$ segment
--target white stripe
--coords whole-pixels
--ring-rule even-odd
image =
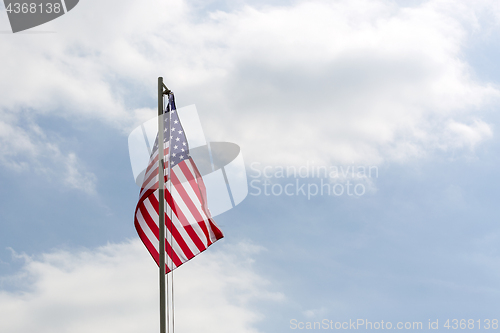
[[[196,205],[206,227],[208,231],[210,240],[213,244],[217,239],[214,233],[210,224],[210,219],[207,215],[204,210],[201,202],[199,202],[196,196],[196,201],[200,205]],[[196,195],[190,183],[188,182],[181,170],[179,173],[183,174],[179,176],[184,178],[181,183],[183,187],[191,198],[194,195]],[[198,186],[199,182],[204,180],[202,179],[197,179],[196,176],[193,165],[194,162],[190,159],[185,161],[188,168],[192,176],[194,177],[196,185]],[[201,194],[202,198],[204,197],[202,192]]]
[[[155,189],[155,193],[158,189],[158,180],[157,178],[153,178],[149,184],[145,185],[143,185],[140,195],[141,198],[148,190],[150,190]]]
[[[156,251],[156,253],[159,253],[159,242],[158,242],[156,237],[151,230],[145,221],[145,220],[140,211],[141,210],[137,210],[137,220],[139,223],[141,229],[144,233],[150,242],[154,247]]]
[[[208,230],[210,240],[214,243],[215,235],[212,230],[210,225],[210,221],[207,219],[206,221],[205,219],[205,224]]]
[[[145,179],[151,175],[152,169],[151,167],[154,166],[156,170],[158,167],[158,161],[154,162],[154,161],[158,156],[158,149],[155,149],[151,156],[148,164],[147,171],[145,175]],[[167,152],[165,152],[165,156],[168,156],[168,146],[167,148]],[[149,172],[148,170],[149,168]]]
[[[206,249],[208,244],[206,236],[201,228],[198,223],[197,219],[193,216],[192,212],[188,208],[186,204],[179,194],[174,186],[172,188],[174,201],[185,217],[189,225],[191,225],[196,234],[203,244]]]
[[[184,176],[181,169],[183,180],[182,184],[190,196],[195,195],[197,199],[195,200],[200,203],[199,206],[198,210],[200,211],[200,214],[205,221],[209,218],[208,217],[203,209],[203,203],[199,201],[199,200],[191,185]],[[198,180],[192,164],[193,163],[191,159],[188,159],[185,164],[188,168],[189,171],[193,177],[194,183],[198,186],[198,181],[203,181],[202,179]],[[200,197],[201,195],[203,199],[203,194],[202,196],[200,192]],[[200,191],[198,187],[198,192],[199,190]]]
[[[150,200],[148,196],[143,202],[143,205],[148,213],[148,214],[154,222],[157,227],[158,227],[158,224],[159,216],[157,213]]]
[[[184,216],[186,220],[181,220],[174,214],[172,217],[172,223],[170,227],[175,229],[193,255],[197,255],[208,247],[208,242],[212,243],[217,240],[215,234],[212,230],[209,215],[205,214],[202,203],[198,197],[198,181],[204,181],[196,179],[195,167],[191,159],[184,161],[187,168],[186,177],[180,167],[174,167],[171,171],[181,183],[171,186],[173,203],[180,214]],[[158,226],[159,216],[152,202],[152,196],[143,199],[138,205],[136,216],[138,227],[144,233],[143,237],[147,237],[143,241],[149,241],[153,246],[156,253],[150,253],[157,258],[159,247],[159,243],[156,236],[146,222],[144,216],[149,217]],[[171,271],[177,267],[174,263],[171,256],[175,255],[181,263],[188,261],[188,257],[179,244],[167,228],[165,228],[166,233],[165,238],[167,245],[166,253],[167,257],[167,266]],[[157,201],[159,196],[158,185],[158,177],[153,175],[158,173],[158,163],[151,163],[158,154],[158,150],[155,150],[151,157],[149,168],[146,172],[145,179],[152,177],[148,184],[144,184],[140,198],[145,194],[148,189],[155,188],[157,189],[152,193]],[[190,225],[195,233],[192,238],[186,229],[186,225]],[[187,194],[186,202],[182,199],[179,190],[183,190]],[[201,222],[205,224],[208,234],[207,236],[202,228]],[[199,241],[204,245],[201,250],[195,245]],[[202,220],[198,221],[194,214],[201,216]],[[193,187],[187,179],[191,178],[193,182]],[[171,207],[166,203],[167,212]],[[140,207],[145,211],[143,217]],[[192,205],[194,210],[187,208]],[[168,170],[163,170],[164,174]],[[212,221],[216,227],[216,223]]]
[[[172,241],[173,246],[173,250],[177,255],[182,262],[183,262],[187,261],[187,257],[186,255],[182,250],[168,228],[165,228],[165,237],[167,241],[171,239]],[[153,220],[158,227],[159,216],[156,212],[155,208],[152,203],[149,198],[145,199],[143,203],[149,215]],[[157,196],[157,190],[154,194],[155,198],[158,199]],[[159,249],[159,244],[158,247]]]
[[[150,178],[153,173],[156,174],[158,173],[158,164],[156,163],[149,165],[147,171],[144,176],[144,179],[146,179]]]
[[[188,260],[187,256],[182,249],[167,227],[165,227],[166,234],[165,236],[168,243],[170,244],[171,239],[172,249],[181,261],[182,262],[184,262]],[[175,223],[170,227],[176,228]],[[165,222],[168,223],[168,221]]]
[[[181,184],[177,184],[174,186],[182,186],[189,197],[190,197],[202,219],[206,221],[208,218],[202,208],[202,203],[199,201],[198,196],[194,191],[191,184],[187,179],[182,171],[179,166],[179,169],[175,173]],[[193,179],[192,181],[197,185],[197,180],[193,170],[189,167],[189,163],[186,163]],[[201,222],[200,220],[196,222]]]
[[[173,261],[171,257],[167,254],[166,255],[166,262],[167,268],[168,266],[170,270],[172,270],[177,267],[175,263]],[[167,239],[167,246],[170,246],[170,244]]]
[[[208,218],[204,212],[202,208],[202,204],[199,200],[197,195],[194,191],[191,185],[180,168],[176,168],[175,173],[181,183],[175,185],[181,187],[187,194],[190,200],[195,207],[196,211],[201,217],[202,220],[198,221],[198,220],[187,206],[180,196],[178,189],[176,187],[176,192],[178,196],[178,200],[176,201],[185,215],[188,220],[188,223],[192,225],[199,237],[203,242],[205,247],[209,246],[208,245],[208,239],[200,225],[200,223],[204,223],[210,231],[209,225],[207,223]],[[194,173],[192,168],[188,168],[192,174],[187,177],[193,177],[193,182],[197,184],[197,180]],[[204,236],[200,236],[201,233]]]
[[[151,157],[144,177],[144,181],[150,178],[152,174],[156,174],[154,178],[153,176],[148,184],[143,184],[142,188],[147,190],[148,189],[156,188],[158,187],[156,184],[158,181],[157,173],[158,175],[159,166],[158,161],[154,162],[154,159],[157,158],[158,154],[158,150],[155,150],[155,151]],[[168,161],[168,146],[165,153],[166,158],[167,156],[166,161]],[[164,171],[164,177],[166,174],[165,169]]]
[[[173,225],[178,231],[180,235],[190,250],[194,255],[198,254],[200,252],[196,245],[193,241],[190,235],[189,235],[179,219],[174,215],[176,214],[172,214]]]
[[[207,246],[206,237],[203,231],[190,211],[185,204],[185,203],[176,193],[173,187],[174,192],[173,195],[177,210],[179,210],[186,219],[188,221],[182,221],[176,217],[180,226],[184,229],[189,224],[203,245],[205,249]]]
[[[140,210],[138,210],[138,215],[141,217],[138,220],[142,230],[146,235],[158,254],[159,254],[159,242],[142,215]],[[147,198],[143,201],[143,205],[149,215],[158,227],[158,215],[151,202],[149,198]],[[187,261],[187,257],[183,254],[180,248],[172,237],[173,245],[173,250],[177,255],[182,262]],[[167,255],[168,259],[166,265],[171,269],[177,267],[170,256]],[[166,239],[168,244],[171,243],[167,241],[171,238],[169,230],[165,228],[166,232]]]
[[[154,185],[158,183],[158,177],[156,176],[152,177],[149,181],[149,183],[145,183],[150,176],[146,175],[145,175],[143,183],[141,187],[142,188],[141,191],[140,196],[142,196],[147,190],[157,188],[158,186],[156,185]],[[151,171],[157,174],[157,172],[158,168],[156,166],[156,168]]]
[[[158,165],[157,160],[155,163],[154,161],[158,156],[158,150],[155,150],[151,156],[150,157],[148,164],[148,169],[149,169],[153,166],[158,167]]]
[[[182,263],[186,262],[188,260],[186,256],[176,241],[174,237],[172,237],[170,232],[166,227],[166,238],[167,244],[171,244],[171,249],[177,256]],[[166,253],[172,263],[173,263],[173,260],[169,253],[168,249],[166,247]]]

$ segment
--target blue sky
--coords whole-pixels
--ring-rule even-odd
[[[440,332],[447,319],[498,319],[499,273],[498,179],[500,77],[499,4],[494,1],[255,1],[106,1],[85,0],[63,17],[22,34],[1,33],[0,124],[0,307],[2,332],[135,332],[139,329],[158,331],[157,269],[133,228],[133,216],[139,188],[134,184],[126,139],[131,130],[156,114],[156,78],[162,75],[180,107],[196,104],[208,140],[234,142],[241,146],[249,181],[260,180],[250,165],[300,168],[308,163],[328,167],[377,167],[377,178],[267,178],[277,189],[299,181],[308,184],[361,184],[366,193],[356,196],[251,195],[234,209],[215,218],[226,237],[176,271],[177,325],[182,332],[290,332],[292,318],[298,322],[366,320],[374,322],[423,322],[439,320]],[[8,17],[1,7],[0,31],[9,31]]]

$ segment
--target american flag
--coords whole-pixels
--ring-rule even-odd
[[[163,171],[165,182],[165,231],[166,273],[170,272],[206,249],[212,244],[223,236],[221,231],[211,217],[207,204],[206,189],[201,175],[189,154],[189,149],[185,134],[178,117],[173,94],[169,94],[164,114],[165,123],[164,144],[165,167]],[[159,266],[159,206],[158,199],[159,195],[158,186],[158,136],[157,136],[146,171],[137,206],[135,212],[134,223],[139,236]],[[170,163],[170,173],[171,183],[167,184],[168,178],[167,163]],[[170,208],[172,219],[167,214]],[[171,155],[169,160],[170,147],[169,140],[171,147]]]

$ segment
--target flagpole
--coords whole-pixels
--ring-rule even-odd
[[[163,78],[159,76],[158,81],[158,139],[159,183],[159,265],[160,271],[159,275],[160,283],[159,281],[160,295],[160,333],[166,333],[166,311],[165,278],[166,274],[165,269],[165,228],[164,213],[165,209],[164,204],[164,115],[163,97],[164,91]]]
[[[171,332],[174,333],[174,304],[173,297],[174,299],[173,287],[173,269],[166,277],[166,284],[167,292],[166,290],[167,316],[167,332]],[[171,175],[172,148],[171,142],[172,136],[170,133],[171,128],[166,132],[169,134],[168,141],[168,148],[167,168],[168,192],[167,202],[172,203],[172,192],[171,188],[172,184]],[[167,267],[173,267],[172,254],[173,249],[172,248],[173,241],[172,240],[173,235],[170,231],[170,236],[167,243],[171,246],[167,247],[166,254]],[[171,127],[172,121],[172,107],[170,104],[170,91],[164,86],[166,89],[168,108],[168,125]],[[167,209],[167,213],[169,226],[167,229],[172,230],[172,206],[169,205],[170,209]]]

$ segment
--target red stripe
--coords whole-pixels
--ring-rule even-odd
[[[189,258],[189,259],[193,257],[194,255],[187,245],[175,226],[172,224],[169,218],[165,212],[165,219],[166,223],[165,223],[167,228],[172,234],[172,235],[185,255],[185,256]],[[158,210],[159,204],[157,199],[154,195],[150,197],[150,201],[152,205],[155,209],[158,214],[159,212]],[[159,231],[158,226],[153,232],[154,232],[159,235]],[[166,194],[169,191],[165,191]]]
[[[224,236],[222,232],[212,219],[210,218],[209,220],[210,226],[212,230],[213,231],[216,238],[216,240],[223,238]]]
[[[172,182],[190,212],[196,220],[206,239],[207,247],[203,242],[187,219],[177,203],[173,201],[171,194],[165,189],[165,198],[179,222],[186,232],[199,251],[198,253],[193,253],[187,244],[186,240],[182,237],[177,226],[175,225],[165,216],[166,225],[167,229],[171,234],[177,245],[176,251],[165,238],[165,246],[168,258],[166,268],[167,273],[173,269],[167,265],[172,262],[177,268],[185,262],[180,259],[178,251],[182,251],[187,261],[202,252],[216,240],[222,238],[223,234],[212,219],[208,210],[206,199],[206,189],[200,174],[195,164],[190,158],[178,164],[178,169],[174,167],[171,171]],[[157,264],[159,264],[159,254],[153,244],[149,239],[139,223],[137,215],[140,212],[148,229],[158,238],[159,231],[157,223],[155,223],[156,216],[153,218],[146,209],[145,200],[149,200],[151,205],[158,215],[158,201],[155,195],[157,193],[158,181],[150,188],[141,188],[140,198],[136,207],[134,219],[134,224],[140,238]],[[152,174],[143,182],[143,187],[159,175],[157,167],[158,155],[151,159],[146,172],[153,170]],[[188,181],[195,194],[195,197],[190,197],[182,186],[176,172],[181,172]],[[208,218],[209,219],[202,219],[202,210]],[[168,155],[168,147],[164,149],[165,155]],[[169,178],[165,174],[164,178],[166,183]],[[209,229],[213,233],[210,235]],[[215,240],[211,239],[215,236]]]
[[[185,256],[189,258],[189,259],[193,257],[194,255],[182,237],[177,229],[177,227],[171,223],[171,221],[165,212],[165,219],[166,223],[165,223],[167,228],[171,233],[177,243],[185,255]],[[157,201],[155,196],[150,200],[154,200],[155,201],[151,201],[153,206],[157,209],[159,205],[158,204],[158,199]],[[168,193],[168,190],[164,192]],[[157,212],[158,214],[158,209]]]
[[[199,209],[203,211],[208,218],[212,217],[211,216],[208,207],[206,199],[207,195],[206,196],[206,191],[203,180],[201,176],[192,159],[189,159],[191,165],[196,175],[196,180],[192,179],[189,183],[192,189],[197,195],[200,201],[200,205]],[[185,176],[186,172],[191,172],[187,166],[187,162],[181,169]],[[206,237],[209,237],[207,229]],[[208,222],[204,220],[204,218],[203,221]],[[200,222],[202,221],[197,221]]]
[[[144,204],[145,203],[141,203],[140,208],[141,213],[147,225],[152,232],[156,237],[157,241],[159,238],[159,228],[156,224],[152,217],[150,216],[148,211]]]
[[[135,222],[136,229],[141,239],[156,262],[159,266],[159,254],[146,235],[142,229],[136,217]],[[166,252],[171,259],[173,263],[177,266],[181,265],[183,263],[177,255],[166,239],[165,240],[165,246]],[[147,212],[147,210],[139,208],[142,214],[145,221],[150,229],[152,225],[154,226],[156,231],[151,230],[158,240],[159,230],[155,223]],[[139,205],[145,208],[143,204]]]
[[[190,249],[185,241],[180,234],[177,227],[172,223],[170,219],[166,215],[166,219],[167,223],[166,224],[167,228],[170,232],[177,243],[188,260],[194,257],[194,255]]]
[[[154,154],[153,152],[152,156],[156,156],[154,158],[149,160],[148,166],[146,170],[145,175],[147,175],[150,171],[154,169],[158,169],[158,154]],[[153,170],[156,172],[152,172],[149,176],[148,178],[143,181],[143,185],[147,184],[151,179],[153,177],[158,175],[158,171],[157,170]]]
[[[158,177],[158,166],[159,168],[158,161],[158,154],[156,154],[156,156],[151,160],[149,162],[148,166],[146,170],[145,175],[148,174],[149,171],[153,169],[153,167],[155,168],[154,172],[151,173],[148,178],[143,180],[143,186],[144,186],[150,182],[154,177]],[[164,149],[164,156],[167,156],[169,151],[168,147]]]
[[[140,197],[139,202],[137,206],[138,207],[140,203],[141,203],[149,197],[152,196],[154,196],[154,193],[157,191],[154,189],[149,189]],[[158,210],[158,207],[156,207],[155,206],[156,210]],[[154,207],[154,205],[152,206]],[[157,203],[157,200],[156,201]],[[136,209],[137,211],[137,208]]]
[[[206,215],[211,219],[211,215],[208,206],[206,188],[202,177],[195,163],[190,158],[191,162],[191,165],[196,175],[197,181],[197,185],[200,191],[202,203],[202,207]]]
[[[184,161],[178,164],[184,176],[188,181],[196,195],[200,203],[203,203],[203,199],[200,192],[199,191],[198,185],[193,186],[193,182],[196,183],[198,179],[197,174],[196,176],[191,173],[191,171],[187,165],[187,160]],[[195,163],[191,163],[191,157],[189,160],[192,167]]]
[[[165,239],[165,249],[171,251],[166,251],[167,255],[172,261],[176,266],[180,266],[183,263],[179,258],[176,253],[173,249],[169,243],[167,239]]]
[[[148,250],[150,254],[159,266],[159,254],[156,249],[142,229],[136,217],[135,222],[135,226],[139,236]],[[165,238],[165,243],[166,253],[173,263],[178,267],[183,263],[172,248]],[[167,273],[171,271],[167,261],[166,265],[166,269]],[[146,220],[147,219],[143,214],[143,218]],[[155,235],[158,240],[158,236],[156,233]],[[151,217],[148,215],[149,219]]]
[[[173,181],[177,184],[175,187],[177,191],[186,205],[197,221],[197,222],[202,221],[204,220],[199,211],[198,207],[196,207],[193,201],[194,198],[191,198],[187,193],[180,182],[179,178],[177,176],[176,172],[172,172],[171,175]],[[198,189],[193,189],[194,191],[197,195],[198,198],[199,196]],[[185,167],[184,162],[182,162],[178,164],[178,166],[182,165]],[[185,174],[184,176],[188,179],[189,179]],[[182,171],[182,168],[179,169]]]
[[[159,254],[151,243],[139,224],[139,223],[136,217],[135,220],[135,226],[136,230],[138,233],[140,238],[157,264],[158,266],[159,264]]]
[[[211,244],[208,230],[204,222],[205,222],[204,218],[201,215],[198,208],[193,202],[191,197],[187,193],[180,182],[175,172],[171,172],[172,180],[180,184],[176,188],[182,199],[195,219],[205,235],[206,238]],[[195,193],[199,191],[198,187],[193,189]],[[182,162],[177,165],[185,164]],[[201,207],[201,201],[200,204],[200,209]],[[189,179],[188,177],[185,178]]]
[[[199,237],[198,235],[188,221],[181,209],[179,209],[177,205],[174,206],[176,206],[172,211],[174,212],[179,221],[186,231],[190,237],[193,242],[201,253],[203,251],[207,248],[206,247]],[[168,195],[167,201],[168,199],[168,203],[171,207],[175,205],[174,204],[172,201],[172,197]]]
[[[204,184],[203,180],[194,162],[192,162],[191,165],[195,173],[197,181],[197,185],[200,190],[200,191],[202,194],[202,200],[205,201],[206,199],[206,188]]]
[[[209,229],[213,231],[214,235],[217,240],[224,237],[211,218],[211,216],[206,199],[207,197],[206,193],[206,189],[202,178],[193,160],[190,157],[189,162],[196,176],[196,181],[194,180],[190,181],[191,187],[195,193],[199,196],[201,204],[200,208],[205,214],[208,218],[208,220],[203,220],[204,224],[199,221],[200,226],[205,233],[207,239],[210,244],[212,243],[211,236],[208,229]],[[191,172],[187,166],[187,160],[186,165],[181,168],[184,174],[187,172]],[[217,232],[214,232],[211,227],[217,227]]]
[[[147,179],[144,179],[143,184],[143,188],[151,182],[154,178],[158,178],[158,173],[157,169],[158,169],[157,167],[155,171],[151,173]],[[157,181],[156,182],[157,184]]]
[[[197,223],[200,224],[200,222],[204,221],[204,219],[200,213],[199,209],[195,204],[193,200],[195,198],[191,198],[183,187],[175,172],[174,172],[170,175],[172,176],[172,180],[179,184],[175,187],[181,198],[186,205],[188,209],[196,220]],[[208,233],[204,228],[203,231],[205,233],[205,237],[208,237]],[[198,207],[199,205],[201,209],[201,204],[202,203],[198,202]],[[184,165],[184,162],[179,163]],[[196,191],[194,188],[195,192],[196,194]]]

